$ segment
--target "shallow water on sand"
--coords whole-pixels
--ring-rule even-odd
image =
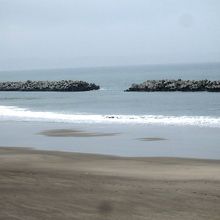
[[[1,147],[2,146],[32,147],[38,149],[77,152],[86,153],[103,154],[134,157],[138,156],[145,157],[180,157],[199,158],[220,159],[220,134],[220,128],[210,128],[174,126],[137,125],[133,126],[129,125],[84,124],[70,125],[60,123],[30,122],[2,122],[0,125],[0,130],[5,132],[0,132]],[[38,133],[46,130],[49,131],[54,131],[54,129],[64,129],[73,130],[73,136],[67,136],[63,135],[53,136],[49,136]],[[108,134],[95,136],[87,135],[77,135],[74,131],[81,132],[85,134]]]
[[[211,158],[220,159],[220,93],[196,92],[166,92],[144,93],[128,93],[123,91],[133,83],[138,83],[150,79],[201,79],[220,80],[220,64],[193,64],[189,65],[169,65],[122,67],[110,67],[71,69],[49,70],[0,71],[0,81],[33,80],[61,80],[65,79],[82,80],[95,83],[101,86],[101,90],[97,91],[72,93],[60,92],[0,92],[0,145],[10,146],[33,147],[43,149],[71,151],[129,156],[166,156]],[[68,137],[53,137],[36,134],[49,129],[70,129],[83,131],[79,134],[74,133]],[[99,133],[116,133],[116,135],[104,135]]]

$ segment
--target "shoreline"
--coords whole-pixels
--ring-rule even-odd
[[[0,153],[9,151],[17,153],[21,153],[28,152],[35,154],[46,154],[65,156],[71,155],[80,156],[96,157],[97,158],[101,157],[106,158],[122,159],[127,160],[155,160],[176,160],[176,161],[180,160],[185,161],[189,161],[191,160],[195,162],[200,162],[198,161],[207,162],[215,162],[220,163],[220,159],[211,158],[193,157],[170,156],[127,156],[114,154],[94,153],[86,152],[70,151],[66,150],[44,149],[35,147],[31,147],[11,146],[0,146]],[[54,137],[60,137],[58,136],[51,136]],[[140,139],[142,141],[146,141],[141,139]],[[151,143],[155,142],[153,140]],[[87,137],[91,137],[89,136],[84,136]],[[96,136],[99,137],[101,136]]]
[[[136,219],[153,219],[157,220],[162,219],[218,219],[220,214],[218,205],[220,202],[220,178],[219,174],[220,166],[220,160],[152,157],[147,158],[110,156],[76,153],[37,150],[24,148],[8,147],[0,147],[0,219],[56,219]]]
[[[212,159],[219,159],[220,152],[219,143],[220,139],[219,134],[219,129],[209,128],[186,127],[158,126],[151,125],[147,126],[137,125],[133,126],[123,125],[111,125],[78,124],[70,125],[62,123],[32,122],[12,122],[1,122],[0,129],[5,132],[0,132],[1,146],[32,147],[39,150],[45,150],[86,153],[132,157],[174,157],[189,158]]]

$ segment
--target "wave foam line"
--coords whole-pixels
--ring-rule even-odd
[[[153,115],[103,115],[71,114],[67,114],[52,112],[32,111],[24,108],[20,108],[15,106],[0,106],[0,120],[4,120],[27,121],[39,121],[54,122],[77,123],[118,123],[125,124],[123,123],[145,124],[149,124],[172,125],[180,125],[184,126],[186,125],[206,127],[220,127],[220,117],[200,116],[175,116]]]

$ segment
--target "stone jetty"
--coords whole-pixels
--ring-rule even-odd
[[[135,91],[140,92],[144,92],[169,91],[177,91],[194,92],[201,91],[216,92],[220,92],[220,80],[216,81],[204,80],[183,80],[180,79],[176,80],[148,80],[142,83],[138,84],[132,84],[130,88],[124,91],[130,92]]]
[[[51,91],[68,92],[87,91],[93,90],[97,90],[101,87],[93,83],[89,83],[82,81],[65,80],[57,81],[36,81],[26,80],[28,81],[24,81],[10,82],[11,81],[4,82],[0,82],[0,91]]]

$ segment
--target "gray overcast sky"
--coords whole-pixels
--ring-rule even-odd
[[[213,62],[220,62],[220,0],[0,0],[0,69],[15,69],[69,67],[89,66],[153,64],[162,63]]]

